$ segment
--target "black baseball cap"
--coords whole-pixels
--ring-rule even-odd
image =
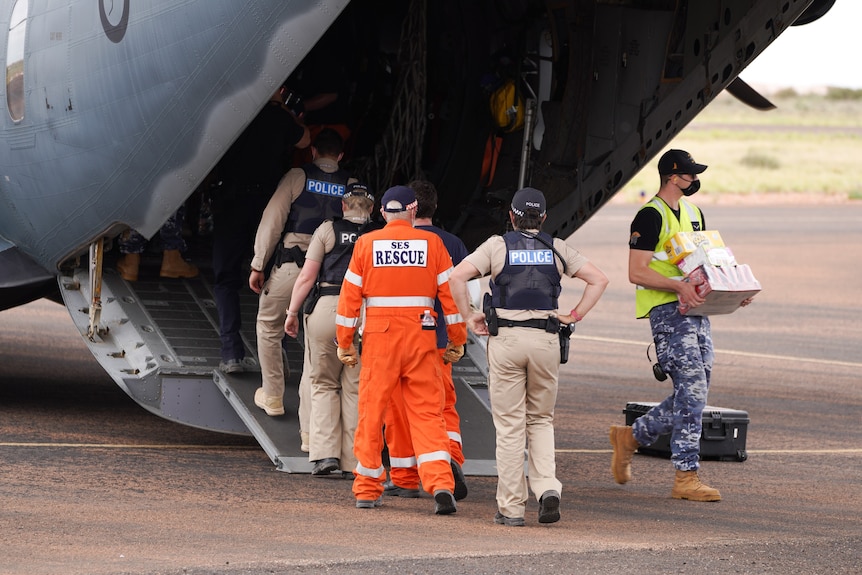
[[[544,215],[546,210],[546,202],[543,193],[535,188],[528,187],[517,191],[514,195],[511,204],[511,208],[514,213],[519,216],[525,216],[527,209],[533,209],[538,211],[540,215]]]
[[[662,155],[658,163],[658,171],[661,176],[676,174],[699,174],[705,171],[708,166],[696,163],[692,157],[688,152],[677,149],[671,149]]]

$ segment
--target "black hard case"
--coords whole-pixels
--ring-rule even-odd
[[[747,460],[746,443],[747,430],[750,419],[746,411],[710,406],[706,406],[702,415],[702,433],[700,447],[700,459],[711,459],[725,461],[743,461]],[[670,458],[670,433],[659,437],[655,443],[649,446],[642,446],[637,450],[641,453]],[[658,403],[655,402],[628,402],[623,412],[626,418],[626,425],[631,425],[637,418],[646,413]]]

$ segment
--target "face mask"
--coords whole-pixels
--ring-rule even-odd
[[[684,189],[680,188],[683,194],[687,197],[692,195],[696,193],[700,188],[700,180],[698,179],[692,181],[688,187]]]

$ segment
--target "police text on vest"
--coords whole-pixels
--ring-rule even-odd
[[[509,253],[509,265],[545,265],[554,263],[552,250],[511,250]]]

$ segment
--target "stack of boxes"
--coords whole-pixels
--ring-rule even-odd
[[[685,275],[684,281],[690,281],[696,285],[698,293],[706,299],[704,303],[693,308],[681,299],[679,305],[680,312],[684,315],[704,315],[727,314],[736,310],[744,300],[759,292],[762,288],[747,264],[738,264],[730,248],[726,247],[718,231],[679,232],[665,243],[664,248],[670,262],[676,265]]]

